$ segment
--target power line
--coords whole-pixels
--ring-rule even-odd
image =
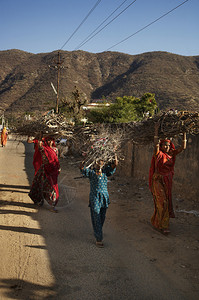
[[[78,30],[83,24],[87,19],[89,16],[99,4],[101,1],[102,0],[98,0],[93,7],[86,16],[80,24],[75,30],[64,44],[60,49],[61,51],[64,47],[70,40]]]
[[[127,37],[121,41],[108,48],[106,51],[108,51],[118,45],[122,43],[130,38],[135,35],[142,31],[156,22],[178,8],[190,0],[187,0],[185,1],[169,11],[152,22],[142,28],[134,33]]]
[[[88,39],[83,43],[80,45],[81,47],[93,38],[105,28],[110,24],[117,18],[125,11],[133,4],[137,1],[135,0],[133,1],[124,9],[110,21],[103,27]]]
[[[79,49],[86,40],[90,37],[104,24],[117,10],[127,1],[129,0],[126,0],[124,1],[110,14],[101,24],[97,26],[97,28],[90,33],[75,49],[75,50]]]

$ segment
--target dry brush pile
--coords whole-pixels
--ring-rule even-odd
[[[169,111],[158,114],[141,122],[135,122],[116,124],[94,124],[87,126],[74,126],[68,123],[63,115],[59,114],[49,113],[35,121],[29,122],[15,129],[18,134],[34,136],[38,134],[42,131],[44,136],[48,135],[67,138],[73,142],[75,150],[82,154],[82,160],[84,160],[86,166],[92,166],[96,160],[101,159],[108,163],[109,162],[114,160],[116,153],[119,160],[123,159],[121,150],[123,145],[130,140],[134,143],[139,144],[148,144],[153,142],[154,136],[154,127],[157,122],[159,123],[159,138],[174,138],[184,132],[193,135],[199,134],[199,113],[197,112],[180,111],[180,112],[169,110]]]
[[[197,112],[180,111],[180,112],[169,110],[169,111],[158,114],[141,122],[134,122],[126,124],[126,131],[128,138],[132,140],[135,143],[141,144],[145,144],[153,142],[154,138],[154,127],[157,122],[159,123],[159,128],[158,135],[160,139],[169,138],[174,138],[181,134],[185,132],[192,135],[196,135],[199,134],[199,113]]]
[[[103,124],[98,124],[98,126],[94,125],[82,127],[74,134],[75,146],[79,151],[82,155],[82,159],[86,167],[90,167],[94,165],[96,160],[102,160],[107,163],[114,161],[116,154],[118,159],[123,159],[122,155],[121,150],[126,138],[125,133],[120,127],[115,128],[111,128],[111,126]]]
[[[73,136],[73,132],[74,126],[68,122],[64,115],[62,114],[56,114],[52,111],[51,111],[40,117],[31,121],[25,121],[16,126],[15,130],[14,130],[16,134],[28,136],[36,136],[41,134],[41,132],[43,136],[50,136],[59,137],[64,136],[71,137]]]

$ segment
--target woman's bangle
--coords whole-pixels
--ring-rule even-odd
[[[154,136],[154,138],[158,138],[158,136]]]
[[[188,140],[183,140],[183,142],[186,142]]]

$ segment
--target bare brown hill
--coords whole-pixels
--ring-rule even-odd
[[[117,96],[132,95],[136,97],[140,97],[146,92],[155,93],[156,99],[161,109],[166,109],[170,108],[192,110],[199,110],[199,56],[182,56],[165,52],[152,52],[136,55],[132,55],[116,52],[105,52],[96,54],[82,51],[60,51],[62,64],[60,83],[60,98],[64,98],[70,95],[76,85],[80,91],[86,95],[89,101],[93,99],[98,99],[104,96],[110,100],[114,100]],[[6,110],[7,113],[18,114],[29,112],[45,111],[55,105],[56,96],[51,86],[51,81],[56,87],[57,75],[57,69],[53,67],[56,65],[57,57],[57,51],[48,53],[33,54],[18,50],[9,50],[5,51],[0,51],[0,93],[1,101],[0,107]]]

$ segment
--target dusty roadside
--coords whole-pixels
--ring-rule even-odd
[[[120,176],[116,173],[109,181],[109,191],[111,202],[107,216],[106,226],[111,225],[127,239],[129,244],[133,248],[145,255],[145,257],[168,277],[188,293],[191,300],[192,294],[199,293],[199,203],[198,199],[186,201],[186,199],[178,199],[178,195],[173,194],[173,200],[176,213],[176,218],[171,220],[170,224],[171,234],[165,235],[153,229],[150,222],[150,219],[153,213],[153,200],[146,181],[133,179],[132,177],[124,178]],[[63,168],[67,169],[71,167],[71,175],[77,167],[76,158],[68,157],[61,161]],[[76,179],[79,185],[84,184],[84,193],[89,193],[89,182],[84,178]]]
[[[146,182],[129,178],[124,180],[117,175],[114,182],[110,190],[113,200],[112,204],[115,208],[110,211],[110,218],[119,231],[121,231],[138,251],[141,251],[148,259],[148,260],[174,281],[180,282],[180,279],[185,279],[191,285],[190,296],[190,300],[192,291],[199,291],[199,203],[197,203],[197,199],[186,203],[186,199],[182,199],[178,200],[178,195],[173,195],[176,217],[175,219],[171,219],[170,224],[171,233],[166,236],[152,228],[150,221],[153,211],[153,201]]]
[[[69,157],[60,160],[62,168],[62,172],[59,179],[61,197],[58,206],[58,214],[49,213],[46,205],[40,209],[34,206],[27,195],[33,174],[31,146],[22,143],[18,144],[10,141],[6,149],[0,149],[0,161],[1,165],[0,176],[0,248],[2,259],[0,270],[0,299],[18,299],[22,300],[33,299],[53,299],[82,300],[105,299],[116,300],[120,299],[157,300],[183,299],[192,300],[198,299],[199,287],[199,240],[198,231],[199,219],[195,214],[177,213],[171,225],[171,232],[170,236],[164,236],[158,232],[153,230],[150,224],[150,219],[153,209],[152,199],[145,182],[121,177],[116,173],[109,182],[111,204],[108,210],[107,217],[104,228],[105,249],[95,249],[88,207],[89,181],[81,177],[78,167],[79,158]],[[188,202],[184,199],[176,200],[177,195],[173,195],[179,210],[198,211],[197,201]]]

